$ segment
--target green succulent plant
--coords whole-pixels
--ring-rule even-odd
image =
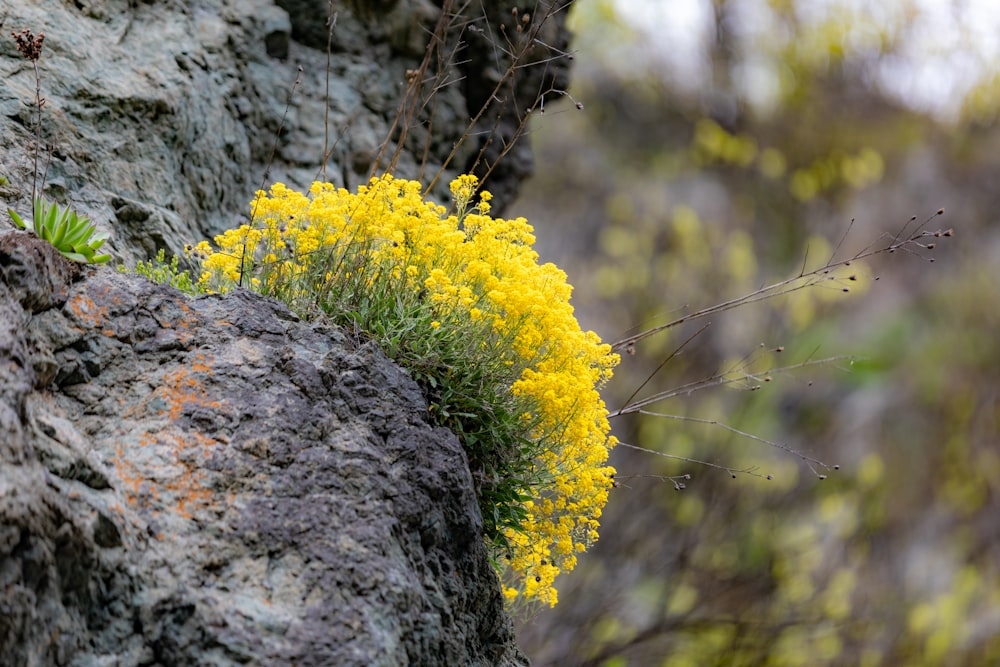
[[[49,242],[64,256],[73,261],[81,263],[105,263],[111,258],[108,254],[96,254],[109,236],[105,233],[98,233],[94,224],[87,218],[79,215],[70,206],[62,207],[41,197],[36,197],[34,201],[33,214],[30,230],[40,238]],[[30,226],[12,209],[7,209],[16,226],[23,230]]]

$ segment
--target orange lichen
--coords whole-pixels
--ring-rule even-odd
[[[139,436],[139,446],[155,448],[180,468],[169,480],[151,480],[148,470],[142,469],[135,459],[129,460],[120,447],[116,465],[118,476],[126,490],[126,501],[133,506],[144,506],[155,515],[166,511],[188,520],[199,510],[213,507],[215,494],[209,487],[209,475],[204,466],[221,442],[181,424],[180,420],[184,413],[194,407],[214,411],[222,410],[225,403],[208,397],[203,380],[213,374],[213,356],[202,353],[193,354],[186,365],[165,373],[159,386],[138,406],[132,411],[135,418],[147,417],[146,431]],[[171,506],[164,505],[163,496],[171,497]]]
[[[104,305],[99,305],[86,295],[82,293],[77,293],[67,301],[66,308],[72,312],[80,322],[94,328],[107,321],[107,307]]]
[[[193,336],[191,330],[201,325],[189,306],[179,301],[174,304],[181,312],[180,316],[172,317],[173,313],[166,314],[164,313],[154,313],[154,317],[159,325],[165,329],[173,329],[178,331],[178,339],[183,343],[188,342]]]
[[[200,510],[214,507],[216,494],[210,488],[210,473],[204,466],[222,442],[181,423],[181,418],[192,410],[222,411],[225,402],[211,398],[204,382],[214,374],[214,356],[199,352],[190,355],[183,365],[168,371],[153,382],[157,387],[137,404],[121,411],[124,415],[143,424],[144,431],[137,435],[138,448],[155,448],[156,455],[173,464],[171,478],[153,477],[163,473],[163,469],[144,464],[142,456],[130,456],[124,443],[116,447],[115,472],[125,503],[133,510],[144,510],[155,516],[166,513],[189,520]],[[113,293],[94,294],[75,293],[66,303],[66,308],[79,324],[107,337],[118,337],[109,315],[114,306],[122,306],[124,296]],[[152,314],[160,327],[173,330],[181,342],[188,341],[201,324],[192,309],[184,302],[175,302],[171,307]],[[126,508],[116,503],[108,509],[123,516]],[[229,504],[236,500],[230,495],[222,502]]]
[[[189,366],[185,367],[180,367],[166,374],[163,378],[162,384],[154,390],[152,398],[162,400],[166,406],[165,410],[172,421],[178,419],[186,408],[194,406],[212,409],[219,409],[223,406],[220,401],[208,399],[202,386],[202,376],[212,376],[211,358],[203,353],[199,353],[193,356]]]

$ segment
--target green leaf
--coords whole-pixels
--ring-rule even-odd
[[[59,249],[70,226],[70,217],[63,215],[60,219],[55,228],[51,242],[55,246]]]
[[[58,212],[59,214],[58,205],[53,202],[46,209],[44,203],[42,204],[43,208],[42,217],[42,225],[40,230],[36,229],[36,231],[42,238],[51,242],[55,228]]]
[[[22,230],[26,230],[26,226],[21,217],[12,209],[8,207],[8,212],[13,221],[18,228]]]
[[[72,247],[85,242],[90,237],[94,230],[87,219],[84,218],[77,221],[76,225],[71,228],[63,240],[64,247]]]
[[[62,253],[66,258],[79,263],[90,263],[87,257],[78,253],[72,252],[63,251]]]
[[[91,237],[88,245],[95,251],[99,249],[104,243],[107,240],[108,236],[107,234],[100,234]]]

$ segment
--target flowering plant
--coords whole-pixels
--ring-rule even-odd
[[[427,395],[434,420],[455,430],[464,444],[475,480],[488,541],[504,582],[504,593],[509,602],[556,604],[555,576],[576,566],[576,556],[594,542],[614,472],[605,462],[616,440],[608,435],[607,411],[597,391],[610,377],[619,357],[592,332],[582,332],[573,314],[566,275],[553,264],[538,264],[532,227],[522,218],[507,220],[489,217],[491,193],[479,191],[477,178],[463,175],[451,183],[454,211],[424,199],[420,183],[383,176],[352,192],[317,181],[306,196],[279,183],[257,194],[252,223],[228,231],[191,249],[203,268],[198,283],[205,289],[222,292],[240,284],[282,300],[305,318],[322,315],[369,336],[412,373]]]

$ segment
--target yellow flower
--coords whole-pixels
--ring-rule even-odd
[[[448,216],[446,207],[424,200],[420,183],[385,176],[374,178],[355,192],[317,181],[305,195],[276,182],[267,192],[258,192],[253,203],[254,221],[216,236],[214,249],[207,241],[197,244],[190,255],[201,260],[201,286],[221,292],[241,284],[284,300],[304,316],[319,311],[354,327],[362,314],[381,307],[388,318],[429,317],[431,329],[442,332],[431,341],[405,340],[402,347],[450,344],[465,352],[476,372],[501,378],[504,384],[487,399],[512,408],[510,421],[518,451],[529,451],[530,461],[508,462],[531,474],[513,481],[520,495],[504,501],[516,506],[517,523],[497,525],[510,550],[509,565],[502,568],[505,599],[520,604],[555,604],[558,598],[554,583],[559,574],[573,570],[577,556],[597,539],[600,518],[615,471],[606,461],[616,441],[610,437],[607,411],[598,391],[610,378],[619,358],[594,333],[581,330],[570,303],[572,289],[564,273],[552,264],[539,263],[532,226],[523,218],[508,220],[488,216],[492,197],[472,174],[457,177],[450,185],[456,213]],[[399,345],[398,339],[421,329],[406,321],[380,321],[372,328],[389,332],[382,343]]]

